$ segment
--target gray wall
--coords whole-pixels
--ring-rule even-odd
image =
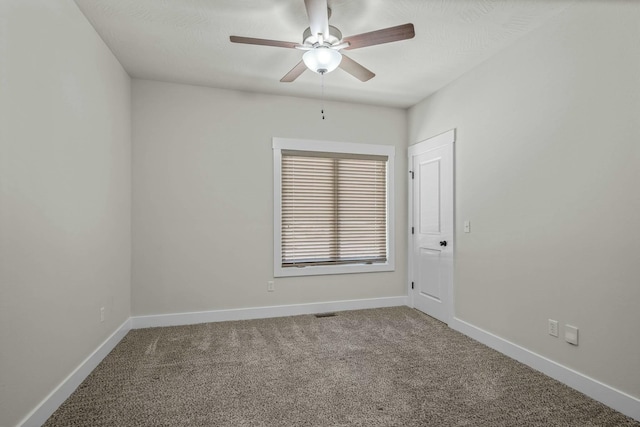
[[[640,190],[640,50],[640,2],[579,2],[554,20],[411,109],[409,113],[409,137],[410,145],[452,128],[457,128],[456,155],[456,226],[455,309],[457,317],[634,396],[640,397],[640,342],[637,329],[640,324]],[[547,318],[580,327],[580,344],[577,348],[547,334]],[[463,220],[471,220],[471,234],[462,233]]]
[[[158,314],[395,296],[406,295],[406,110],[342,103],[325,103],[326,121],[320,119],[320,101],[137,80],[133,84],[133,301],[133,315]],[[273,280],[273,165],[272,140],[274,136],[281,137],[394,145],[396,149],[396,270],[391,272],[275,279],[275,292],[267,292],[267,280]]]
[[[0,7],[0,369],[0,426],[14,426],[32,410],[90,354],[130,316],[130,246],[131,172],[130,79],[72,1],[28,0],[2,0]],[[100,307],[105,307],[106,320],[100,323]]]

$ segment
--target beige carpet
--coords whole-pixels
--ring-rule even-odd
[[[639,426],[631,419],[448,328],[443,324],[408,307],[341,312],[334,317],[319,318],[307,316],[136,330],[130,332],[47,422],[46,426],[416,426]]]

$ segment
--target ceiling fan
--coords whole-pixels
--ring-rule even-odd
[[[331,72],[338,67],[364,82],[373,78],[375,74],[357,62],[340,52],[342,50],[349,50],[413,38],[415,35],[414,26],[410,23],[343,38],[341,31],[328,23],[331,12],[327,4],[327,0],[305,0],[305,4],[310,26],[303,33],[303,40],[302,44],[291,42],[236,36],[230,36],[230,42],[238,43],[299,49],[305,51],[303,59],[279,81],[284,82],[292,82],[308,68],[316,73],[323,74]]]

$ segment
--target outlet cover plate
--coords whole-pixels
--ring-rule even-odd
[[[574,326],[566,324],[565,327],[565,341],[573,345],[578,346],[578,328]]]

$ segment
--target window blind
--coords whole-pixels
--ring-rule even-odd
[[[380,156],[282,151],[282,267],[302,267],[310,265],[328,265],[358,263],[382,263],[387,261],[387,156]]]

